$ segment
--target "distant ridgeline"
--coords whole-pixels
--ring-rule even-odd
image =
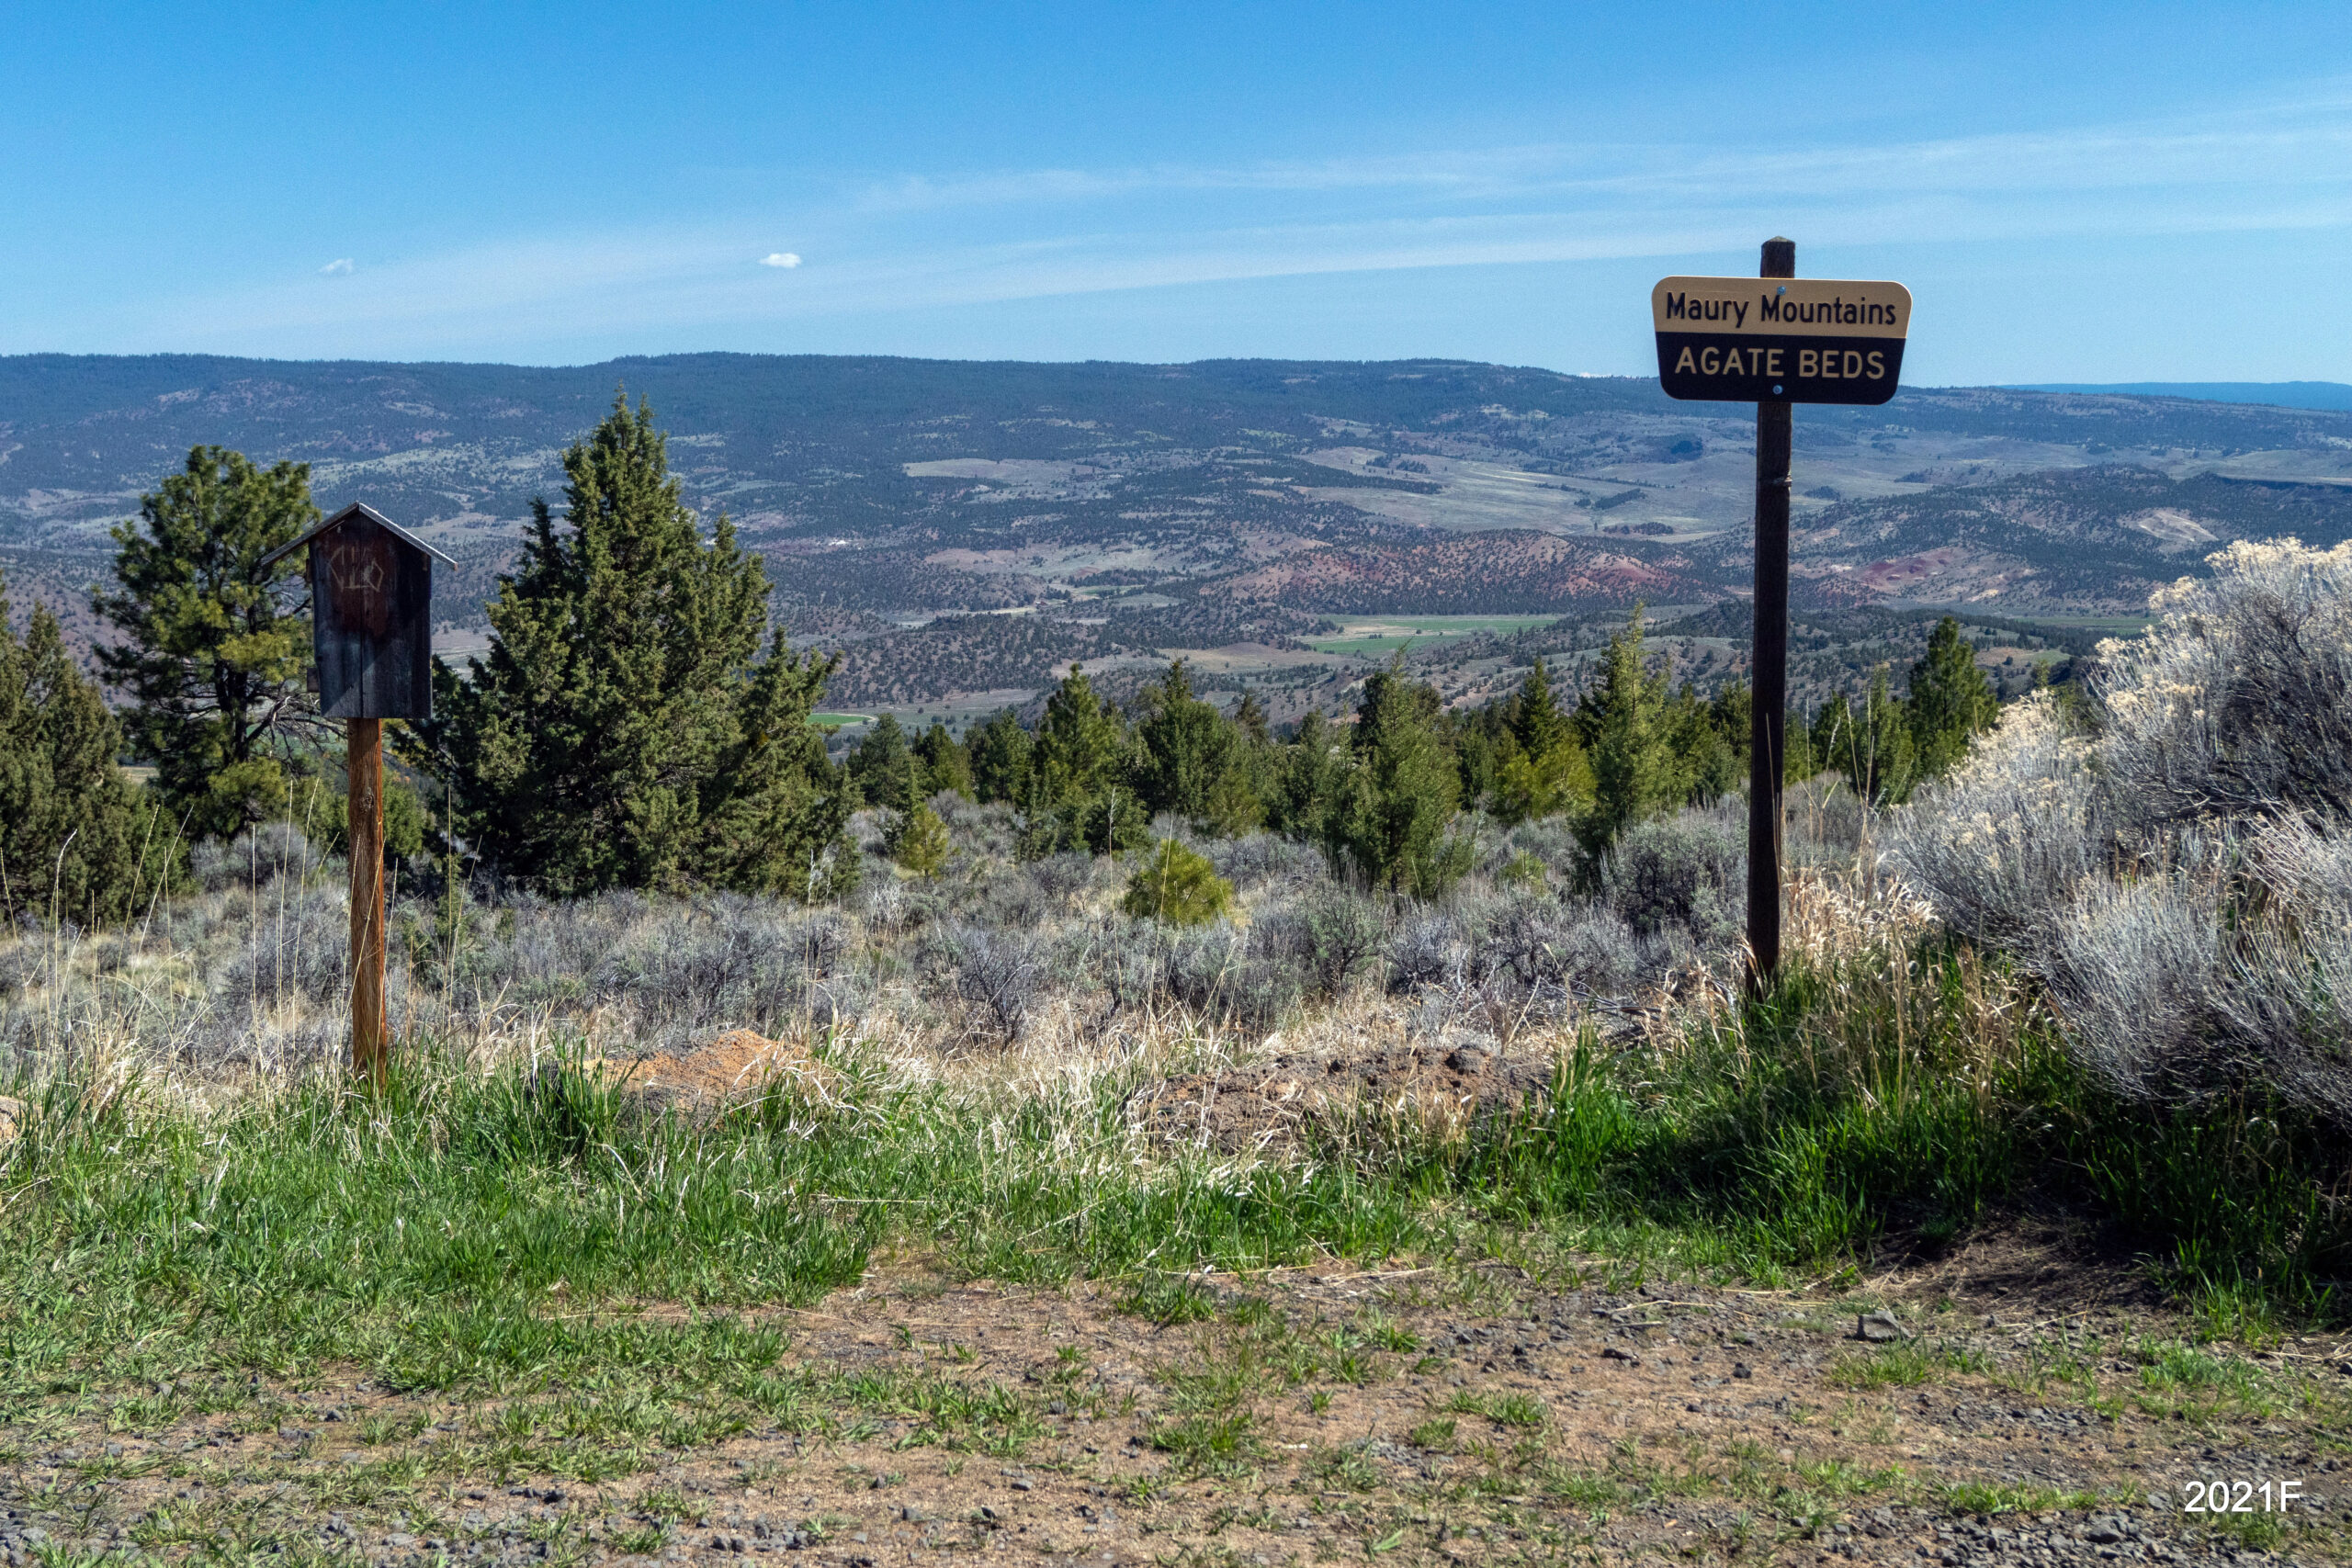
[[[2055,393],[2097,394],[2154,397],[2335,411],[2352,411],[2352,384],[2325,381],[2290,381],[2283,382],[2149,382],[2102,384],[2028,384],[2009,389]]]

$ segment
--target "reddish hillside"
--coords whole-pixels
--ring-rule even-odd
[[[1628,604],[1639,599],[1653,604],[1709,600],[1722,596],[1725,585],[1683,553],[1666,547],[1645,547],[1624,541],[1573,538],[1528,531],[1498,531],[1442,537],[1409,545],[1337,547],[1306,551],[1224,579],[1211,591],[1333,614],[1441,614],[1533,613]]]

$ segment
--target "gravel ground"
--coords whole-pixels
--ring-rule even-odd
[[[2126,1271],[2065,1266],[2023,1245],[1832,1294],[1782,1294],[1660,1283],[1598,1265],[1540,1281],[1514,1269],[1321,1270],[1133,1289],[1031,1290],[905,1276],[765,1320],[786,1330],[786,1348],[761,1375],[808,1391],[695,1441],[625,1421],[626,1368],[608,1389],[516,1386],[431,1396],[384,1390],[350,1367],[209,1390],[95,1390],[62,1378],[0,1427],[0,1558],[10,1566],[138,1560],[321,1560],[389,1565],[784,1561],[862,1568],[948,1552],[1128,1562],[1289,1564],[1391,1555],[1401,1562],[1637,1561],[2040,1564],[2343,1560],[2352,1447],[2352,1356],[2331,1339],[2202,1346]],[[2197,1513],[2207,1483],[2246,1485],[2248,1512]],[[737,1397],[717,1386],[667,1393],[674,1404]]]

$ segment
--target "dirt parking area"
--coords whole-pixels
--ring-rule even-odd
[[[1544,1281],[1513,1268],[1328,1269],[1051,1290],[935,1280],[913,1269],[801,1310],[751,1314],[775,1348],[757,1373],[744,1416],[699,1439],[628,1422],[626,1387],[514,1385],[458,1400],[389,1391],[360,1376],[252,1377],[242,1389],[94,1391],[63,1381],[0,1451],[0,1551],[11,1566],[141,1560],[341,1561],[392,1565],[775,1561],[862,1568],[959,1554],[1116,1563],[1295,1564],[1390,1557],[1401,1562],[2161,1562],[2341,1559],[2352,1349],[2315,1338],[2248,1348],[2199,1344],[2123,1270],[2068,1267],[2064,1251],[2016,1240],[1842,1292],[1774,1293],[1663,1283],[1599,1264]],[[637,1315],[651,1336],[689,1317],[656,1308]]]

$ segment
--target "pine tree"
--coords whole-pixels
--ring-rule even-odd
[[[116,765],[120,731],[96,682],[84,677],[67,652],[59,623],[45,605],[36,605],[25,639],[19,643],[0,596],[0,916],[51,916],[83,925],[115,921],[134,912],[176,849],[171,818],[143,802]]]
[[[1997,723],[1999,704],[1954,617],[1946,616],[1935,627],[1923,658],[1911,666],[1905,718],[1917,750],[1917,766],[1923,776],[1934,776],[1947,770],[1963,755],[1975,736]]]
[[[666,445],[643,401],[634,412],[619,397],[604,423],[565,454],[567,516],[561,528],[541,500],[514,573],[500,578],[488,661],[472,660],[468,679],[435,662],[435,716],[406,752],[455,786],[460,827],[485,864],[559,897],[617,886],[684,888],[707,881],[816,896],[837,887],[846,848],[838,831],[841,784],[807,726],[834,661],[793,655],[778,636],[760,662],[768,581],[758,559],[741,551],[724,515],[707,545],[666,463]]]
[[[1136,919],[1150,919],[1176,926],[1196,926],[1207,923],[1230,910],[1234,894],[1233,885],[1217,875],[1210,860],[1171,839],[1161,840],[1153,853],[1132,875],[1121,905],[1125,912]]]
[[[230,837],[281,809],[287,797],[286,763],[301,731],[320,729],[304,682],[311,656],[309,617],[300,609],[299,551],[265,567],[264,558],[318,521],[304,465],[283,461],[264,471],[237,451],[199,445],[155,492],[141,496],[140,519],[116,525],[115,591],[94,593],[93,608],[122,635],[97,655],[107,681],[131,699],[128,728],[133,750],[156,767],[155,787],[164,811],[187,823],[190,838]]]
[[[897,865],[923,881],[934,880],[946,864],[952,845],[945,823],[926,805],[919,803],[899,814],[885,834],[884,846]]]

